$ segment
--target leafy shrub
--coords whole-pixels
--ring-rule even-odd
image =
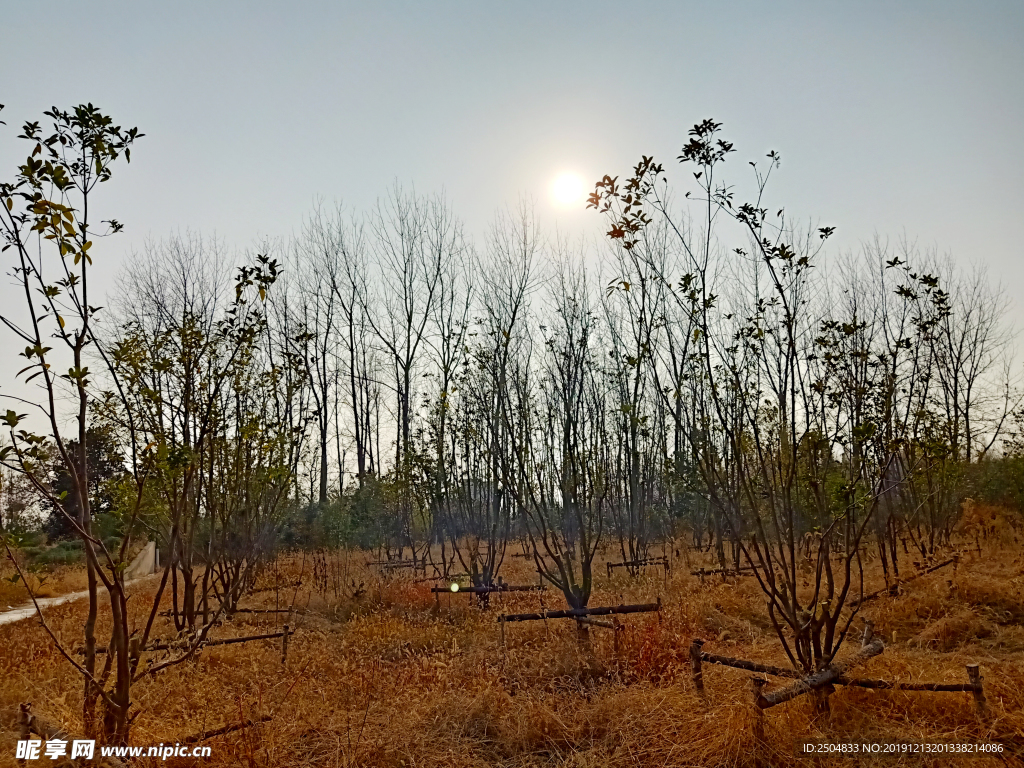
[[[38,565],[69,565],[81,561],[83,557],[83,553],[80,549],[68,548],[57,546],[41,552],[34,560],[34,563]]]

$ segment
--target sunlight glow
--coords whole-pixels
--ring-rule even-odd
[[[450,588],[452,593],[457,593],[459,590],[459,586],[457,583],[453,583]]]
[[[566,172],[559,175],[552,184],[551,189],[552,196],[555,202],[562,206],[572,206],[581,203],[584,197],[584,184],[580,177],[575,174]]]

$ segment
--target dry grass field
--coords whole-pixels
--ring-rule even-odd
[[[951,765],[964,760],[947,757],[864,759],[795,757],[794,742],[805,738],[1000,741],[1007,750],[1000,756],[969,758],[972,766],[1021,765],[1024,752],[1024,553],[1012,535],[982,540],[982,553],[966,553],[954,578],[951,567],[917,579],[900,596],[879,598],[863,607],[888,647],[856,672],[860,676],[905,681],[966,683],[965,663],[980,662],[991,715],[987,724],[977,720],[971,693],[928,693],[838,688],[831,698],[831,717],[816,717],[806,696],[765,711],[765,741],[755,742],[748,672],[705,664],[706,699],[698,695],[691,680],[688,650],[692,637],[702,638],[713,653],[785,665],[785,658],[769,626],[759,588],[752,578],[698,580],[688,570],[711,561],[677,558],[668,579],[658,568],[635,580],[620,571],[609,581],[602,567],[590,606],[663,600],[663,613],[624,616],[618,656],[608,629],[592,628],[589,648],[580,643],[572,620],[508,624],[503,648],[496,614],[540,608],[538,592],[496,596],[484,612],[466,595],[433,597],[430,583],[415,583],[410,575],[385,579],[365,565],[365,554],[338,555],[368,590],[357,599],[335,597],[330,585],[314,578],[311,556],[293,555],[279,562],[278,580],[302,579],[302,586],[285,592],[262,591],[244,600],[246,607],[269,607],[296,599],[295,633],[283,665],[280,640],[206,648],[199,657],[138,685],[135,697],[141,712],[131,732],[134,745],[173,743],[232,723],[270,718],[253,726],[208,739],[212,758],[166,760],[166,766],[367,766],[421,768],[432,766],[632,766]],[[3,713],[0,765],[14,765],[17,704],[31,700],[35,711],[74,730],[80,716],[81,682],[33,619],[0,627],[0,709]],[[239,614],[210,633],[215,638],[275,632],[285,620],[281,614]],[[79,636],[86,606],[82,601],[49,609],[46,616],[57,634],[73,643]],[[502,572],[509,583],[535,582],[532,563],[512,558]],[[547,608],[564,608],[560,594],[545,592]],[[145,594],[129,601],[141,624]],[[154,758],[139,758],[132,765],[159,765]],[[137,593],[156,589],[148,582],[132,587]],[[269,572],[259,586],[272,586],[276,574]],[[868,590],[879,583],[870,567]]]
[[[52,597],[88,589],[85,568],[78,566],[59,565],[54,567],[45,574],[25,573],[34,595],[41,598]],[[23,584],[9,580],[16,571],[5,561],[0,571],[0,611],[10,608],[24,605],[31,602]]]

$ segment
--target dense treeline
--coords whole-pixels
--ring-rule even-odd
[[[732,147],[709,120],[694,127],[679,159],[696,185],[680,202],[672,197],[663,167],[645,156],[626,180],[605,176],[589,202],[610,229],[603,242],[573,245],[543,232],[528,205],[499,215],[483,240],[472,240],[445,199],[395,187],[369,212],[317,205],[291,241],[269,244],[239,267],[216,240],[182,233],[148,245],[129,259],[109,307],[100,312],[87,294],[94,236],[88,201],[136,139],[90,106],[48,113],[54,133],[26,125],[32,156],[0,190],[4,235],[26,304],[2,319],[25,346],[23,376],[41,387],[38,402],[12,402],[6,416],[4,525],[9,548],[33,523],[33,510],[49,512],[48,531],[80,539],[92,590],[83,672],[87,731],[104,727],[115,741],[128,738],[130,686],[143,673],[124,613],[124,563],[132,541],[154,537],[165,554],[163,577],[140,646],[148,641],[163,591],[171,591],[174,623],[196,643],[171,665],[191,655],[223,612],[231,612],[278,547],[356,545],[433,563],[439,575],[466,571],[475,585],[495,584],[505,559],[520,545],[574,609],[588,605],[599,546],[610,541],[623,561],[642,562],[664,541],[713,549],[722,567],[753,566],[781,640],[794,665],[810,671],[831,662],[857,612],[844,609],[862,585],[863,560],[877,557],[886,578],[898,578],[906,555],[925,558],[947,545],[968,494],[1019,499],[1018,403],[1003,299],[984,278],[906,244],[875,241],[848,255],[825,252],[832,227],[800,227],[769,200],[768,179],[781,163],[775,153],[753,168],[753,183],[743,203],[741,179],[725,179]],[[116,627],[105,670],[97,670],[94,630],[100,584],[107,590]]]

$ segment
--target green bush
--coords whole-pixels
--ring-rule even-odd
[[[970,466],[968,472],[969,487],[976,501],[994,505],[999,505],[1021,512],[1024,508],[1024,455],[1012,454],[1008,456],[993,458],[987,458]]]
[[[104,512],[96,515],[93,519],[93,526],[92,533],[104,541],[115,538],[119,541],[122,535],[124,526],[121,517],[114,513]]]
[[[81,561],[83,557],[83,552],[72,549],[56,546],[40,553],[34,560],[34,564],[41,565],[69,565]]]
[[[21,534],[22,548],[42,548],[47,542],[46,534],[42,531],[27,531]]]

